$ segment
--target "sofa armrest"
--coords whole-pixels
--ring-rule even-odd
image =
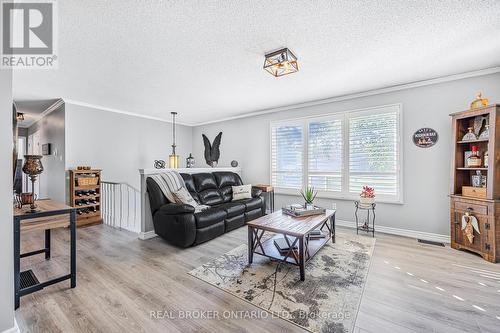
[[[252,189],[251,193],[253,198],[260,197],[262,194],[262,190],[258,188],[254,187],[252,187]]]
[[[168,203],[168,204],[163,205],[158,209],[157,213],[159,213],[163,215],[169,215],[188,214],[192,214],[195,212],[195,208],[193,206],[185,204]]]

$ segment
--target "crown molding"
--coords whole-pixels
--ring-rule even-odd
[[[118,109],[95,104],[88,103],[72,99],[62,98],[66,104],[70,104],[84,107],[96,109],[125,115],[142,118],[152,120],[164,122],[168,123],[172,123],[172,120],[159,117],[144,115],[135,112]],[[186,126],[194,126],[191,124],[176,121],[176,124]]]
[[[176,122],[177,124],[185,126],[194,127],[227,121],[250,117],[307,107],[342,101],[387,93],[403,90],[454,81],[469,78],[498,73],[500,72],[500,66],[489,68],[473,71],[456,74],[402,84],[350,94],[334,97],[294,104],[273,108],[254,111],[235,116],[218,119],[205,122],[191,123]],[[173,123],[171,120],[159,117],[144,115],[136,112],[118,109],[67,98],[62,98],[66,104],[76,105],[131,116],[169,123]]]
[[[189,125],[194,127],[227,121],[256,116],[290,110],[307,107],[325,104],[353,99],[376,95],[414,88],[454,81],[469,78],[481,76],[498,73],[500,72],[500,66],[480,70],[456,74],[403,84],[370,90],[363,92],[345,95],[295,104],[246,113],[241,115],[223,118],[218,120],[196,123]]]
[[[64,105],[64,101],[62,99],[58,99],[45,110],[36,116],[36,118],[29,122],[27,122],[21,126],[18,127],[23,128],[28,128],[35,124],[36,123],[41,119],[57,109],[61,106]],[[15,100],[14,102],[13,101],[14,105],[16,104]],[[17,110],[17,105],[16,108]]]

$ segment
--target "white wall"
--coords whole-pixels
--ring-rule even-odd
[[[193,152],[199,166],[204,163],[202,133],[207,134],[211,141],[219,131],[223,132],[219,165],[228,166],[232,160],[237,160],[242,168],[242,175],[245,183],[270,183],[269,157],[269,121],[331,113],[396,103],[402,103],[403,111],[403,139],[404,163],[403,167],[404,187],[404,205],[377,204],[377,225],[382,226],[445,235],[449,235],[449,200],[447,196],[449,192],[451,146],[451,122],[448,114],[468,109],[470,102],[478,91],[482,91],[484,96],[489,97],[491,103],[500,102],[500,73],[485,76],[465,79],[359,98],[289,110],[252,117],[233,120],[195,127],[193,131]],[[436,146],[428,149],[417,148],[412,142],[412,134],[421,127],[431,127],[439,133],[439,141]],[[336,200],[339,219],[353,221],[354,211],[352,202]],[[283,204],[301,201],[297,196],[278,195],[276,199],[276,207],[280,208]],[[330,208],[333,200],[319,199],[317,204]]]
[[[51,143],[51,155],[44,155],[41,161],[44,167],[44,171],[38,178],[40,198],[49,198],[61,202],[65,202],[66,198],[65,191],[66,187],[65,170],[65,117],[64,104],[39,120],[28,129],[28,136],[38,131],[39,135],[39,152],[42,153],[42,144]]]
[[[13,258],[13,230],[12,217],[13,187],[12,162],[13,152],[12,109],[13,105],[12,92],[12,71],[3,69],[0,72],[0,170],[3,170],[0,174],[0,260],[1,267],[0,272],[0,333],[13,327],[14,323]]]
[[[139,168],[152,168],[154,160],[161,159],[168,163],[168,156],[171,152],[172,136],[172,124],[170,123],[147,119],[96,109],[65,103],[66,119],[66,168],[70,169],[80,165],[89,165],[95,168],[102,169],[102,179],[106,181],[130,184],[135,189],[140,190],[140,183]],[[185,167],[185,159],[192,150],[192,127],[177,125],[176,135],[177,153],[180,157],[180,166]],[[136,226],[140,227],[140,202],[131,203],[131,205],[137,204],[136,215]],[[130,214],[123,212],[124,217]],[[136,201],[140,200],[139,194]],[[127,221],[127,225],[133,224]]]

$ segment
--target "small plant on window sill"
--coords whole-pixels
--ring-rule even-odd
[[[360,203],[363,205],[368,205],[366,206],[372,205],[375,201],[375,191],[373,187],[365,186],[363,186],[363,188],[360,194]]]
[[[314,187],[306,187],[304,190],[300,191],[300,193],[304,199],[305,201],[305,205],[303,206],[307,209],[311,209],[314,207],[313,202],[317,195],[317,191],[314,190]]]

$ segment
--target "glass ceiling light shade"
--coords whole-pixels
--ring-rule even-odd
[[[272,52],[265,55],[265,60],[263,68],[272,75],[276,77],[282,76],[293,73],[298,72],[299,68],[298,67],[297,58],[288,48],[284,48],[277,51]]]
[[[177,114],[177,112],[171,112],[173,120],[172,125],[173,142],[172,147],[172,153],[169,157],[169,168],[178,168],[179,164],[179,157],[176,153],[176,129],[175,118]]]

